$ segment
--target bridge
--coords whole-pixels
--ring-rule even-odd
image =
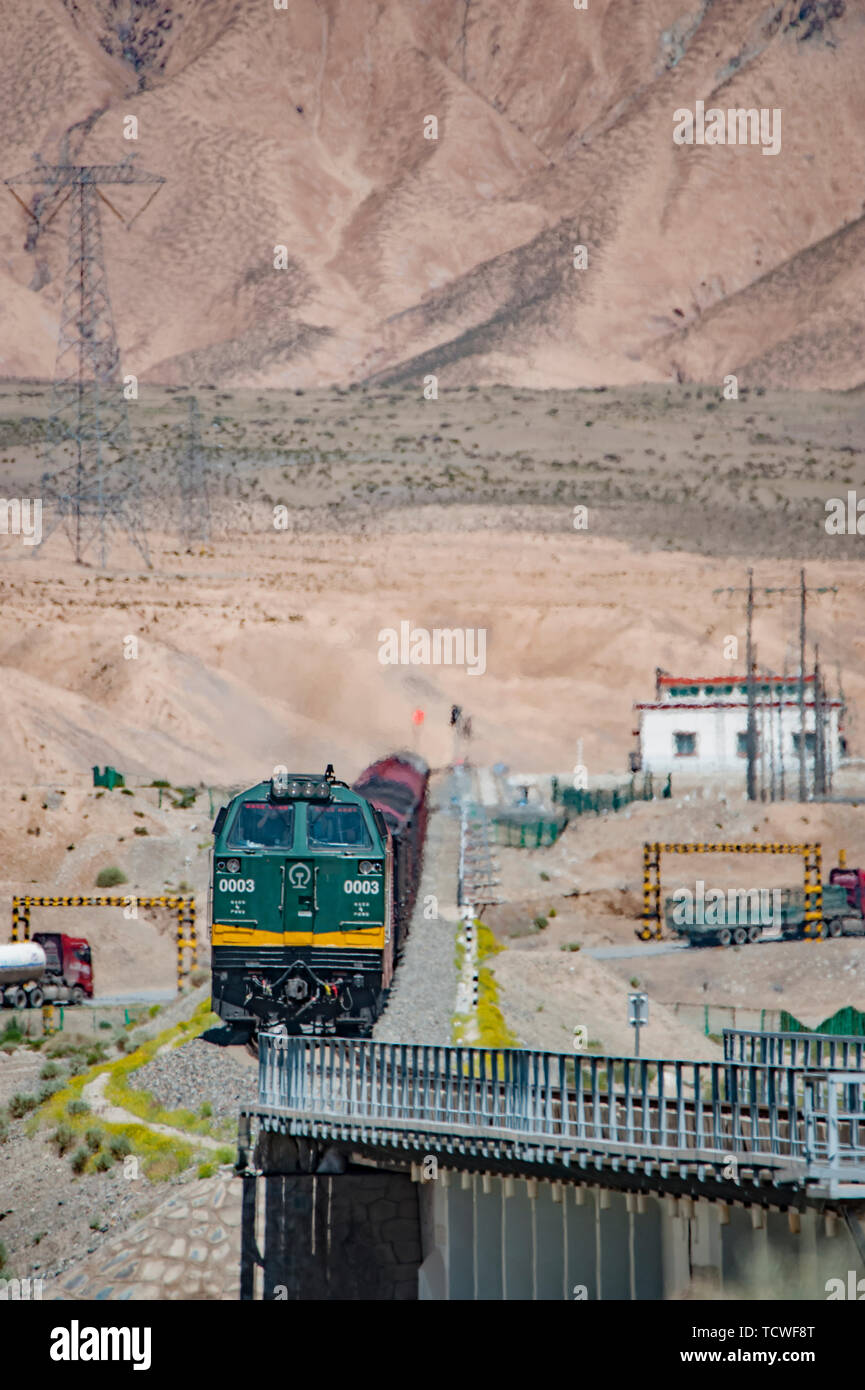
[[[825,1298],[825,1280],[865,1271],[865,1039],[726,1031],[724,1062],[706,1063],[503,1049],[419,1046],[263,1034],[261,1040],[258,1103],[241,1111],[238,1164],[244,1183],[241,1297],[478,1299],[647,1298],[706,1296]]]

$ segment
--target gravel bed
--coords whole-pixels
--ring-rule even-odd
[[[455,941],[457,922],[456,904],[459,836],[459,819],[445,810],[451,779],[446,779],[438,788],[438,796],[431,799],[422,878],[406,947],[397,969],[386,1009],[374,1028],[374,1039],[382,1042],[448,1044],[452,1041],[451,1024],[456,998]],[[424,899],[432,893],[437,897],[438,917],[432,920],[424,918]]]
[[[245,1050],[217,1046],[198,1038],[157,1056],[129,1076],[129,1083],[133,1088],[147,1091],[166,1109],[186,1108],[197,1114],[206,1102],[212,1107],[213,1118],[235,1120],[240,1106],[257,1098],[258,1064]]]

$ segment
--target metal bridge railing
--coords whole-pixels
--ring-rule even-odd
[[[631,1153],[711,1161],[738,1153],[764,1166],[819,1163],[837,1168],[859,1166],[865,1182],[865,1072],[802,1073],[801,1067],[580,1056],[515,1049],[420,1046],[292,1037],[261,1033],[259,1107],[317,1120],[345,1122],[358,1129],[398,1128],[457,1136],[511,1138],[531,1144],[582,1147],[593,1145]]]
[[[750,1030],[723,1029],[724,1060],[774,1066],[786,1066],[831,1071],[842,1069],[865,1071],[865,1037],[796,1032],[792,1033]]]

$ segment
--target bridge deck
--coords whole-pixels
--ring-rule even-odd
[[[259,1103],[244,1113],[265,1128],[317,1140],[414,1155],[433,1152],[509,1163],[518,1172],[537,1172],[540,1164],[579,1171],[590,1167],[709,1181],[766,1183],[844,1198],[865,1198],[865,1070],[810,1070],[801,1065],[771,1065],[735,1060],[711,1063],[557,1054],[518,1049],[407,1046],[333,1039],[289,1038],[266,1034],[261,1037]]]

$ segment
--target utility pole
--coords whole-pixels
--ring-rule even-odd
[[[814,747],[814,787],[815,795],[822,796],[827,792],[826,777],[826,758],[824,708],[824,694],[819,659],[819,644],[815,644],[814,686],[815,736]]]
[[[43,496],[55,505],[56,513],[44,539],[60,524],[68,532],[76,562],[81,563],[92,544],[97,543],[102,567],[107,563],[109,529],[123,529],[149,565],[147,543],[140,512],[138,469],[131,452],[128,414],[108,285],[101,230],[100,202],[124,222],[123,216],[101,190],[102,185],[151,185],[152,191],[145,208],[166,180],[135,166],[131,155],[117,165],[46,164],[37,154],[33,168],[3,182],[39,229],[49,224],[65,204],[69,202],[68,253],[48,429],[47,468],[41,483]],[[46,198],[35,197],[36,212],[15,192],[14,184],[47,189]],[[126,224],[128,230],[143,208]],[[47,218],[43,204],[53,207]]]
[[[180,531],[186,545],[209,544],[211,530],[210,469],[202,447],[200,416],[197,398],[192,395],[189,399],[189,421],[186,453],[179,460],[178,477],[181,515],[180,520]]]
[[[749,568],[748,573],[747,604],[747,636],[746,640],[747,694],[746,750],[747,764],[746,790],[748,801],[756,801],[756,753],[757,743],[753,662],[754,664],[752,637],[754,602],[753,579],[753,570]]]
[[[805,657],[806,635],[806,611],[807,593],[804,568],[800,572],[800,663],[798,696],[800,721],[799,766],[799,799],[801,803],[807,799],[806,790],[806,740],[805,717]]]
[[[808,594],[838,593],[837,586],[807,587],[804,568],[800,573],[799,594],[800,598],[799,667],[799,681],[798,685],[800,724],[799,755],[799,799],[804,802],[807,798],[805,732],[805,690],[806,602]],[[747,776],[747,794],[749,800],[757,800],[755,770],[756,732],[754,716],[754,688],[752,666],[752,630],[754,603],[753,571],[748,569],[747,600],[747,641],[746,645],[748,717],[747,721],[746,746],[748,763]],[[777,594],[782,595],[793,592],[789,587],[764,587],[760,592],[767,596]],[[714,590],[712,595],[742,593],[742,587],[731,586]]]

